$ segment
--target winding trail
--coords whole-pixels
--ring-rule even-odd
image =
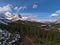
[[[32,41],[32,40],[27,37],[23,38],[25,39],[19,44],[22,45],[35,45]]]

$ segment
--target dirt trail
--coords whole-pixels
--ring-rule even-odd
[[[32,41],[32,40],[27,37],[23,38],[25,39],[19,44],[22,45],[35,45]]]

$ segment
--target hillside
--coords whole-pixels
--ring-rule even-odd
[[[54,24],[46,24],[38,22],[34,22],[26,21],[19,20],[19,21],[14,22],[7,24],[9,25],[0,24],[0,28],[5,29],[10,32],[13,33],[18,32],[22,35],[29,37],[36,45],[60,45],[60,30],[57,29],[60,27],[60,25]],[[59,27],[58,28],[58,26],[59,26]]]

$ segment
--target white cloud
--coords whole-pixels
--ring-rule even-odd
[[[20,7],[17,6],[13,9],[17,11],[18,14],[19,12],[19,11],[23,10],[23,11],[28,7],[24,6],[20,6]]]
[[[38,5],[37,4],[33,4],[33,7],[34,9],[38,7]]]
[[[23,10],[27,8],[26,6],[19,6],[21,7],[16,6],[14,9],[15,10],[19,10],[17,11],[22,10]]]
[[[11,11],[11,6],[12,5],[8,4],[7,5],[0,7],[0,12],[9,11]]]
[[[60,10],[57,10],[56,12],[50,15],[50,17],[55,17],[60,15]]]
[[[36,18],[33,16],[28,16],[26,17],[22,17],[23,20],[33,21],[32,20]]]
[[[60,10],[57,10],[56,13],[59,14],[60,14]]]
[[[19,9],[20,11],[22,9],[23,10],[27,8],[26,6],[20,6]]]
[[[34,16],[31,17],[31,16],[27,17],[22,17],[21,21],[22,20],[25,20],[33,22],[34,20],[34,22],[38,22],[42,21],[38,19]]]
[[[58,14],[51,14],[50,17],[54,17],[58,16]]]
[[[23,16],[21,20],[33,21],[39,22],[38,21],[36,16],[29,15],[31,16],[24,17]]]
[[[18,8],[17,5],[14,9],[15,10],[19,9]]]

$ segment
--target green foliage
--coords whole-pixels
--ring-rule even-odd
[[[8,25],[4,25],[0,24],[0,26],[3,30],[5,28],[6,29],[12,33],[19,32],[19,33],[29,37],[30,38],[38,45],[60,45],[60,32],[56,29],[52,27],[58,27],[56,26],[60,27],[60,25],[57,25],[55,24],[50,27],[48,25],[44,27],[40,26],[42,25],[46,25],[42,23],[37,22],[39,23],[35,22],[23,21],[18,21],[16,22],[11,23]],[[49,30],[44,30],[46,29],[51,29]]]

